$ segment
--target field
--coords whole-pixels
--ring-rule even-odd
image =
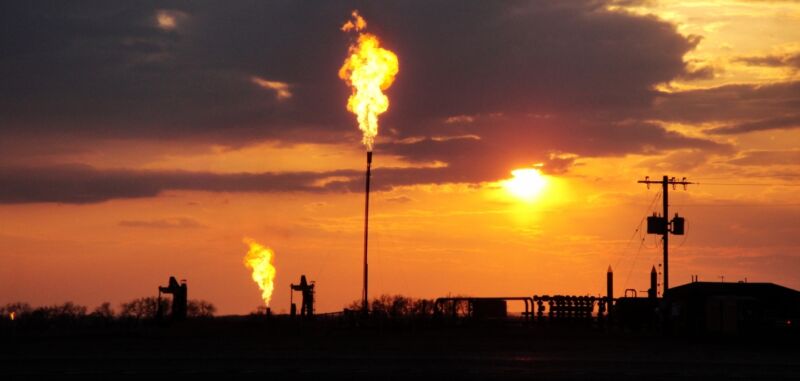
[[[743,379],[800,379],[800,351],[792,339],[719,337],[665,337],[656,333],[610,332],[579,326],[527,326],[516,324],[379,324],[375,323],[355,325],[334,321],[301,322],[278,318],[269,320],[249,317],[224,317],[211,320],[199,320],[170,325],[145,324],[36,329],[4,326],[0,363],[4,374],[12,379],[24,379],[63,375],[85,378],[137,379],[165,375],[246,375],[313,378],[326,375],[366,378],[405,379],[424,377],[455,377],[459,379],[503,378],[508,379],[707,379],[714,378]]]

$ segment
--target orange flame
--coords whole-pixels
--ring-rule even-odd
[[[348,21],[342,26],[341,30],[346,32],[351,30],[360,31],[366,28],[367,24],[365,19],[359,15],[357,10],[354,10],[351,15],[353,19]]]
[[[11,321],[14,321],[16,316],[15,312],[13,311],[9,313],[9,317]]]
[[[258,285],[262,292],[262,298],[267,306],[269,306],[274,288],[274,280],[276,273],[276,269],[273,265],[274,253],[271,249],[264,246],[250,238],[244,238],[243,242],[249,246],[249,250],[244,258],[244,265],[252,270],[252,278]]]
[[[399,69],[397,56],[392,52],[381,47],[379,39],[373,34],[362,32],[368,23],[354,10],[352,14],[353,19],[344,24],[340,30],[347,32],[352,31],[360,32],[356,42],[349,47],[349,54],[339,71],[339,77],[349,85],[352,91],[347,103],[347,109],[357,115],[359,126],[363,133],[363,142],[369,151],[373,151],[374,139],[378,132],[378,116],[388,110],[389,104],[388,97],[382,92],[391,86]]]

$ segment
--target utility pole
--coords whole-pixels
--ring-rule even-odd
[[[662,189],[663,211],[663,216],[654,215],[647,218],[648,225],[647,230],[647,234],[657,234],[662,235],[663,245],[663,295],[665,295],[669,288],[669,273],[668,250],[669,234],[684,235],[684,218],[677,215],[670,221],[668,221],[669,212],[668,208],[669,204],[669,186],[671,185],[674,190],[677,185],[682,185],[686,190],[686,186],[693,183],[686,181],[685,177],[679,181],[674,177],[670,178],[665,175],[661,181],[655,180],[650,180],[648,175],[644,180],[639,180],[638,183],[647,184],[648,188],[652,184],[662,184]]]

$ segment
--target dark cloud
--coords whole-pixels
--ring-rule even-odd
[[[728,162],[736,165],[753,166],[780,165],[800,165],[800,150],[757,150],[755,151],[747,151],[742,154],[742,156]]]
[[[307,113],[306,93],[317,94],[312,77],[306,84],[281,71],[298,66],[290,54],[304,49],[274,46],[280,41],[292,39],[290,19],[274,24],[269,19],[288,13],[290,6],[277,4],[270,8],[254,3],[249,11],[244,3],[224,13],[225,3],[184,6],[186,15],[173,31],[158,28],[156,14],[160,9],[176,7],[180,3],[164,2],[112,2],[9,4],[3,15],[4,33],[0,48],[4,52],[0,67],[5,82],[0,93],[0,119],[4,133],[66,132],[86,138],[100,137],[193,139],[232,144],[258,137],[271,137],[294,126],[291,136],[303,137],[304,131],[330,113]],[[280,102],[269,92],[253,84],[251,76],[266,73],[266,79],[288,82],[298,88],[295,102]],[[324,140],[324,129],[317,129],[312,136]],[[239,56],[243,52],[253,52],[249,58]],[[253,34],[244,39],[239,30]],[[281,60],[282,70],[274,64]],[[274,30],[263,30],[267,24]],[[344,112],[335,113],[342,119]],[[320,89],[319,97],[327,91]]]
[[[324,193],[363,192],[364,183],[363,172],[348,170],[322,172],[262,173],[219,173],[176,171],[103,170],[81,165],[72,166],[0,168],[0,204],[43,203],[86,204],[119,199],[156,197],[166,191],[246,192],[257,193],[295,192]],[[474,184],[508,177],[509,173],[487,166],[474,168],[468,164],[459,166],[432,168],[380,168],[373,170],[372,191],[386,191],[398,187],[425,184],[467,183]],[[182,221],[160,221],[127,221],[122,225],[130,227],[168,227],[163,225],[184,225]],[[412,201],[401,196],[388,201],[399,202]]]
[[[800,68],[800,53],[787,53],[789,54],[775,55],[751,56],[739,57],[734,60],[740,62],[753,66],[783,67],[787,67]]]
[[[166,191],[250,192],[257,193],[298,192],[326,193],[335,192],[363,192],[364,180],[362,171],[345,170],[321,172],[259,173],[219,173],[176,171],[103,170],[81,165],[48,167],[12,167],[0,168],[0,204],[36,203],[45,202],[72,204],[98,203],[114,199],[122,199],[154,197]],[[478,171],[460,171],[447,168],[381,168],[373,170],[372,184],[375,191],[385,191],[396,187],[420,184],[476,183],[488,180],[485,173]]]
[[[695,80],[710,79],[714,78],[716,73],[714,67],[706,65],[695,68],[688,69],[687,71],[678,77],[685,80]]]
[[[637,166],[649,169],[674,172],[680,172],[685,173],[693,170],[707,163],[715,152],[699,149],[692,150],[679,150],[673,151],[663,157],[652,157],[641,161]]]
[[[0,65],[5,82],[0,94],[0,120],[4,133],[67,132],[82,136],[202,139],[234,145],[265,138],[293,141],[328,141],[352,130],[353,118],[343,108],[348,91],[335,74],[345,54],[348,38],[337,29],[352,8],[360,8],[387,46],[399,53],[402,70],[391,93],[392,105],[384,124],[410,136],[419,133],[418,127],[451,115],[480,113],[597,112],[644,106],[656,95],[651,86],[690,73],[682,58],[699,40],[678,35],[673,25],[652,18],[605,10],[606,2],[593,0],[562,2],[540,1],[437,1],[374,2],[241,1],[235,2],[130,2],[112,1],[96,3],[8,3],[3,13],[4,32],[0,47],[4,53]],[[252,83],[251,76],[288,83],[293,97],[284,101]],[[162,9],[176,9],[182,14],[175,29],[159,29],[155,16]]]
[[[740,123],[728,126],[720,127],[707,130],[707,132],[715,134],[737,134],[758,131],[781,129],[785,129],[800,128],[800,115],[790,115],[786,116],[766,119],[755,121]]]
[[[446,168],[384,169],[388,181],[376,179],[378,190],[404,184],[491,181],[507,177],[510,169],[541,163],[548,173],[564,173],[581,157],[619,156],[631,153],[653,154],[676,149],[730,151],[727,145],[666,130],[652,120],[707,120],[719,104],[734,103],[750,96],[750,106],[765,114],[771,104],[782,110],[791,99],[776,94],[748,86],[675,94],[658,93],[653,87],[677,78],[703,78],[713,74],[712,68],[692,68],[682,58],[700,42],[697,36],[681,36],[673,25],[653,17],[608,10],[608,5],[624,5],[632,1],[509,1],[418,0],[398,2],[225,1],[199,2],[12,2],[3,4],[0,67],[0,135],[13,149],[0,151],[0,159],[27,151],[68,152],[67,146],[88,148],[98,139],[152,140],[240,146],[267,139],[284,143],[360,141],[352,116],[343,108],[349,91],[336,75],[349,39],[338,28],[355,7],[368,19],[370,28],[400,57],[400,72],[390,92],[391,108],[383,117],[376,158],[387,152],[417,163],[442,162]],[[225,191],[339,191],[357,187],[354,183],[333,181],[323,188],[313,185],[320,173],[230,175],[177,172],[99,171],[94,169],[49,167],[2,170],[12,188],[0,190],[2,202],[93,202],[122,197],[151,197],[166,189]],[[279,100],[274,91],[255,84],[252,78],[285,83],[292,97]],[[177,16],[174,28],[159,28],[156,13],[166,10]],[[33,146],[37,136],[56,136],[53,151]]]
[[[685,91],[661,94],[657,99],[653,108],[639,115],[641,117],[649,117],[655,119],[691,123],[716,122],[738,123],[779,118],[791,117],[798,114],[796,110],[800,109],[800,81],[778,83],[761,85],[747,84],[727,85],[708,89]]]
[[[730,153],[734,147],[706,139],[685,136],[679,133],[667,130],[658,124],[645,122],[620,122],[596,120],[589,121],[551,116],[544,118],[533,116],[524,118],[491,117],[477,120],[467,127],[459,128],[459,133],[481,131],[481,139],[456,139],[452,140],[422,139],[416,141],[384,144],[378,148],[378,153],[387,151],[413,162],[428,162],[441,161],[449,164],[448,171],[466,177],[472,176],[493,180],[507,177],[511,169],[541,163],[546,173],[562,173],[574,163],[577,157],[592,157],[617,156],[628,153],[654,154],[676,149],[697,149],[712,153]],[[495,124],[511,125],[508,129],[490,128]]]
[[[395,108],[387,120],[416,116],[420,118],[496,112],[551,113],[573,111],[605,111],[647,105],[654,95],[652,85],[673,79],[687,71],[682,56],[694,47],[698,41],[678,34],[672,25],[647,17],[637,17],[626,13],[606,11],[601,1],[556,2],[518,1],[514,2],[436,2],[426,5],[424,13],[415,7],[402,7],[376,15],[389,36],[386,40],[396,45],[401,62],[401,76],[392,92],[396,97]],[[402,30],[400,20],[410,20],[413,30]]]
[[[70,166],[0,168],[0,203],[17,203],[50,202],[78,204],[99,202],[121,198],[135,198],[154,197],[167,190],[188,190],[222,192],[281,192],[302,191],[315,192],[326,191],[326,187],[314,184],[329,177],[358,175],[352,171],[335,171],[324,173],[304,172],[282,173],[246,173],[224,174],[199,172],[171,171],[101,170],[81,165],[68,165]]]

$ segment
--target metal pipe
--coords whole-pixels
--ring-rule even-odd
[[[369,206],[370,183],[372,156],[372,151],[367,151],[366,183],[365,188],[365,212],[364,235],[364,248],[363,271],[363,283],[362,306],[362,312],[366,314],[369,310],[368,303],[368,228]]]
[[[434,305],[434,313],[441,313],[441,305],[445,302],[449,302],[453,303],[454,310],[457,302],[466,301],[470,304],[475,301],[486,300],[493,300],[516,301],[523,301],[525,305],[526,312],[530,312],[533,304],[533,298],[529,297],[440,297],[435,300]]]

